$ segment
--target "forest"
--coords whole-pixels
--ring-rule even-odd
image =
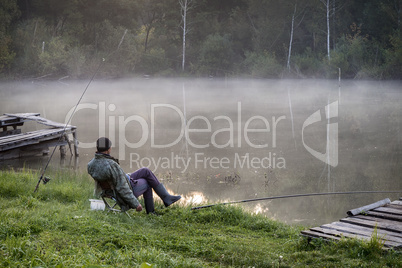
[[[84,79],[90,77],[99,69],[99,76],[106,78],[145,76],[176,77],[237,77],[262,78],[337,78],[339,74],[345,79],[402,79],[401,0],[185,0],[0,0],[0,79],[26,79],[44,77],[51,79]]]

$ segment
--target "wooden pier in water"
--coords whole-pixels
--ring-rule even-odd
[[[359,239],[367,241],[372,239],[373,235],[377,235],[377,238],[382,242],[385,249],[393,248],[398,249],[402,249],[402,199],[391,202],[388,198],[370,205],[348,211],[349,216],[333,223],[321,225],[320,227],[314,227],[301,232],[301,234],[310,238],[322,238],[326,240],[339,240],[343,237]]]
[[[55,122],[42,117],[41,118],[39,113],[18,113],[16,114],[5,114],[0,117],[0,160],[12,159],[27,156],[40,155],[46,155],[49,151],[49,147],[60,146],[60,153],[63,158],[66,154],[66,145],[68,145],[72,155],[73,153],[72,143],[74,146],[74,155],[78,157],[78,141],[76,135],[76,127]],[[26,121],[34,121],[48,128],[23,133],[19,127],[23,126]],[[73,138],[72,142],[69,140],[68,135],[71,134]]]

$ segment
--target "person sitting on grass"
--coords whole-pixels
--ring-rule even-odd
[[[96,141],[97,151],[93,159],[91,159],[87,166],[88,172],[95,181],[97,185],[97,189],[107,190],[111,191],[109,184],[104,182],[111,182],[116,194],[116,199],[123,212],[131,208],[137,211],[142,211],[142,207],[137,198],[141,195],[143,195],[146,212],[149,213],[155,214],[154,208],[153,191],[161,198],[165,206],[167,207],[179,200],[181,196],[170,195],[164,186],[157,178],[151,170],[147,168],[142,168],[130,174],[126,174],[120,166],[117,159],[114,158],[110,155],[112,143],[108,138],[102,137]]]

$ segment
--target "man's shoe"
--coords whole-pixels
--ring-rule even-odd
[[[159,185],[154,188],[154,190],[158,196],[162,199],[165,206],[166,207],[167,207],[181,199],[181,197],[179,194],[178,196],[170,195],[161,182]]]

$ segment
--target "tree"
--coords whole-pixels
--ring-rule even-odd
[[[287,59],[287,54],[284,48],[284,44],[288,39],[288,30],[287,32],[288,23],[287,19],[290,12],[289,6],[274,0],[252,0],[249,4],[249,23],[252,23],[253,27],[253,51],[261,53],[267,51],[283,59]]]
[[[326,11],[326,23],[327,33],[326,31],[327,37],[327,57],[329,62],[330,60],[330,0],[319,0],[324,4]]]
[[[393,68],[399,66],[401,23],[401,0],[282,0],[152,0],[73,0],[67,1],[45,0],[0,0],[0,71],[10,68],[16,73],[24,75],[40,75],[41,71],[63,75],[67,72],[70,76],[83,77],[91,72],[99,59],[119,48],[112,59],[108,61],[109,68],[104,75],[120,76],[140,71],[165,75],[187,70],[214,75],[230,72],[245,72],[261,77],[274,77],[286,67],[290,69],[293,65],[300,76],[315,76],[328,77],[332,67],[337,70],[339,62],[345,69],[344,74],[353,77],[361,74],[372,77],[397,77],[400,72]],[[353,39],[346,38],[350,24],[359,28],[360,34]]]
[[[230,71],[230,66],[232,61],[233,53],[231,46],[231,42],[228,35],[222,36],[218,34],[208,36],[202,45],[200,52],[200,59],[199,57],[200,65],[200,70],[202,73],[206,73],[213,76],[225,74]]]
[[[10,28],[13,21],[20,16],[20,12],[17,4],[17,0],[2,0],[0,3],[0,71],[2,71],[14,60],[15,54],[11,46],[12,40],[10,33]]]
[[[158,20],[161,20],[163,15],[162,11],[163,3],[156,1],[156,4],[154,1],[140,0],[140,5],[139,7],[141,11],[140,16],[141,22],[145,30],[144,51],[146,53],[148,49],[149,43],[149,38],[152,31],[153,31]]]
[[[339,10],[343,8],[343,7],[339,2],[341,1],[333,0],[319,0],[324,4],[326,15],[326,29],[327,43],[326,41],[327,55],[328,61],[332,60],[331,59],[330,52],[331,44],[330,46],[331,40],[331,35],[330,18],[333,17],[333,23],[335,23],[335,15]]]
[[[290,61],[292,46],[293,41],[294,25],[295,18],[297,7],[297,1],[294,6],[294,11],[292,16],[291,27],[290,39],[289,44],[289,48],[287,62],[287,68],[289,72],[290,70]]]
[[[290,34],[289,47],[287,61],[287,68],[289,72],[290,70],[290,61],[292,49],[294,33],[295,25],[295,18],[303,14],[303,16],[300,20],[296,27],[301,23],[304,17],[304,8],[298,15],[297,12],[297,3],[298,1],[296,0],[295,4],[294,5],[294,10],[292,15],[291,24],[291,30]]]
[[[189,30],[188,31],[187,22],[187,15],[188,11],[192,8],[193,0],[179,0],[179,3],[181,8],[182,24],[181,29],[182,27],[182,71],[184,71],[185,67],[185,63],[186,45],[186,36]]]

